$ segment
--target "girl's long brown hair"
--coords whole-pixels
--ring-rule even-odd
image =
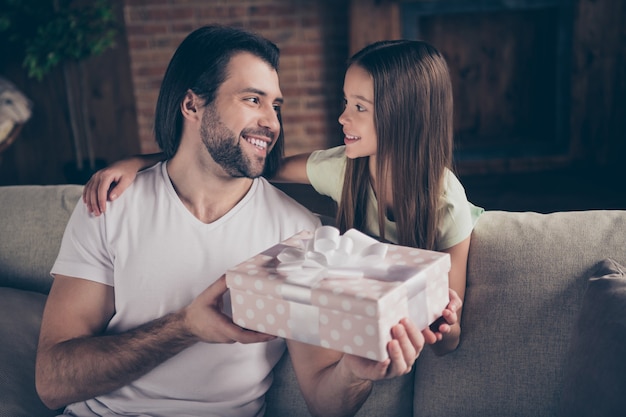
[[[379,237],[385,241],[385,194],[392,190],[385,190],[388,178],[392,178],[393,190],[393,214],[397,226],[398,244],[427,249],[436,249],[435,242],[440,215],[439,202],[442,195],[445,170],[452,165],[453,123],[453,104],[452,89],[447,64],[439,51],[427,43],[420,41],[399,40],[377,42],[356,53],[347,64],[360,66],[372,76],[374,88],[374,123],[377,135],[377,179],[374,183],[370,177],[368,166],[369,158],[348,159],[342,194],[337,213],[337,224],[342,231],[352,228],[365,231],[366,227],[367,190],[371,183],[377,196],[378,208]]]

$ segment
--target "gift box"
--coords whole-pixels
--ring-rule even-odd
[[[409,317],[419,329],[424,329],[439,317],[449,302],[448,275],[450,268],[450,256],[444,253],[382,243],[354,229],[340,235],[338,228],[323,226],[313,231],[303,231],[227,271],[226,281],[230,291],[233,321],[244,328],[316,345],[380,361],[388,357],[386,346],[391,339],[390,329],[404,317]]]

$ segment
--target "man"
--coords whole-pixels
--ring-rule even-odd
[[[140,173],[133,185],[99,217],[90,216],[85,205],[79,202],[70,220],[52,273],[55,278],[44,313],[37,358],[36,383],[39,395],[49,408],[65,407],[65,414],[79,416],[122,415],[147,416],[260,416],[264,412],[263,396],[271,383],[271,371],[285,349],[283,340],[237,327],[223,311],[228,311],[224,271],[301,230],[317,228],[319,220],[261,178],[267,159],[277,159],[272,148],[281,146],[280,107],[283,101],[277,78],[278,48],[267,40],[236,29],[210,26],[193,31],[179,46],[165,74],[157,104],[154,133],[168,160]],[[389,344],[390,359],[379,363],[305,344],[288,341],[288,347],[303,393],[313,415],[353,415],[367,397],[373,380],[397,376],[408,372],[424,344],[424,337],[409,322],[393,327],[394,340]]]

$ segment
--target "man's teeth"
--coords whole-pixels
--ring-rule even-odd
[[[257,147],[261,149],[266,149],[267,147],[267,142],[254,138],[246,138],[247,141]]]

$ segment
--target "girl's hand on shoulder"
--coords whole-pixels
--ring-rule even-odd
[[[106,202],[115,200],[121,193],[123,193],[134,180],[137,174],[137,168],[126,161],[120,161],[110,166],[102,169],[93,174],[83,189],[83,201],[87,206],[89,212],[96,216],[105,212],[106,208]]]
[[[83,200],[91,214],[97,216],[105,212],[107,200],[112,201],[121,195],[135,179],[138,172],[155,164],[165,159],[163,153],[148,154],[136,155],[127,159],[121,160],[93,174],[93,175],[85,186],[83,192]]]

